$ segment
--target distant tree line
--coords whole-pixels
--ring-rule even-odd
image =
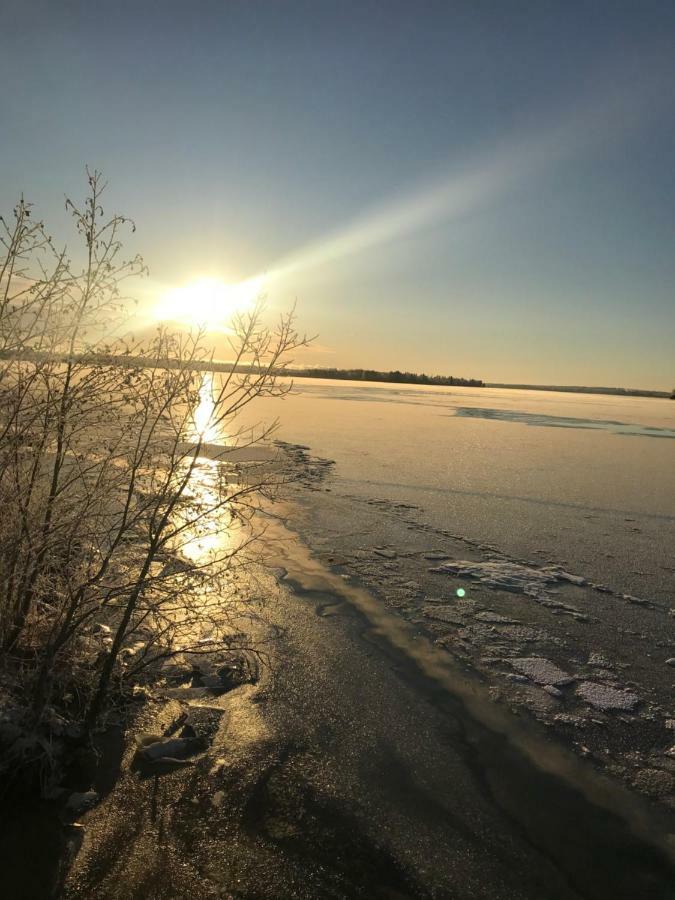
[[[530,390],[610,395],[642,397],[669,397],[668,391],[662,391],[632,388],[610,387],[542,385],[520,384],[486,383],[486,387],[507,389]],[[675,390],[670,398],[675,400]]]
[[[361,369],[314,368],[290,370],[285,374],[291,374],[295,377],[306,377],[345,380],[358,380],[376,382],[452,386],[463,386],[484,387],[483,381],[478,379],[471,379],[449,375],[429,375],[422,373],[403,372],[398,370],[384,371]]]

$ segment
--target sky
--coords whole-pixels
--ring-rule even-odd
[[[137,288],[142,313],[151,317],[159,299],[174,288],[208,277],[234,284],[261,277],[272,313],[296,301],[300,327],[318,337],[301,364],[420,371],[509,383],[601,385],[667,390],[675,384],[675,3],[650,0],[375,2],[371,0],[249,0],[130,2],[3,0],[0,11],[0,211],[7,214],[23,191],[59,242],[68,236],[63,197],[84,195],[84,164],[103,170],[108,180],[107,209],[132,216],[138,226],[128,248],[143,253],[151,277]]]

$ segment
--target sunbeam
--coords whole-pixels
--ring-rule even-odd
[[[280,280],[409,236],[428,228],[442,225],[479,212],[520,186],[528,184],[547,170],[629,133],[648,116],[654,105],[649,88],[650,79],[646,78],[643,82],[599,93],[564,116],[548,122],[537,131],[502,142],[498,147],[477,154],[477,159],[463,165],[456,164],[443,174],[355,216],[351,222],[279,262],[266,273],[268,280]]]

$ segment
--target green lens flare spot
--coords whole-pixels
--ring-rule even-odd
[[[458,588],[456,591],[456,595],[461,598],[465,596],[466,592],[464,588]]]

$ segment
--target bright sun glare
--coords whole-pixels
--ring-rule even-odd
[[[226,331],[233,315],[244,311],[252,305],[261,292],[263,279],[258,277],[236,284],[228,284],[216,279],[203,279],[169,291],[163,295],[155,311],[155,317],[161,321],[174,321],[185,325],[203,327],[211,331]]]

